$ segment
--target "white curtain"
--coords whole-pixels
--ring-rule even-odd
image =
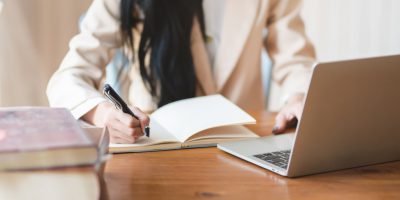
[[[314,42],[317,50],[318,58],[321,61],[346,59],[371,56],[375,56],[393,54],[400,54],[400,0],[305,0],[304,4],[303,15],[306,22],[308,34]]]
[[[0,0],[0,15],[3,7],[3,2],[4,1]]]
[[[304,0],[302,15],[305,22],[307,33],[314,44],[316,49],[318,61],[322,62],[383,55],[400,54],[400,0]],[[271,92],[272,99],[269,100],[269,109],[276,110],[282,105],[279,99],[279,86],[272,84]]]

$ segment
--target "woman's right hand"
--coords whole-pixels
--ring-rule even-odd
[[[107,126],[109,130],[111,143],[134,143],[139,137],[143,136],[144,131],[144,127],[148,126],[150,121],[149,117],[143,112],[136,108],[132,109],[133,113],[140,119],[138,120],[132,116],[121,111],[116,109],[112,103],[108,102],[103,102],[87,113],[82,117],[83,120],[91,124],[99,127],[103,127]]]

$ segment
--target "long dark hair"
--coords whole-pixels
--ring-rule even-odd
[[[202,0],[121,0],[120,8],[121,12],[121,23],[122,37],[124,44],[134,51],[134,41],[133,30],[138,24],[143,23],[143,27],[137,56],[140,67],[141,76],[152,96],[158,100],[158,107],[174,101],[195,96],[197,80],[191,50],[191,32],[194,19],[198,18],[204,39],[205,34],[204,27],[204,21],[202,5]],[[140,11],[144,14],[144,19],[141,19]],[[146,67],[146,56],[150,61]],[[136,59],[135,55],[130,59]]]

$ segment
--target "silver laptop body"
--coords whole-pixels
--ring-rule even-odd
[[[318,64],[315,66],[307,95],[305,100],[303,113],[295,133],[264,137],[250,140],[224,143],[219,144],[218,148],[238,157],[284,176],[294,177],[392,161],[400,160],[400,56],[387,56],[385,57],[371,58]],[[286,158],[287,162],[283,162]]]

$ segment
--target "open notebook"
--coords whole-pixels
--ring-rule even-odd
[[[210,96],[197,97],[178,101],[165,105],[150,115],[150,120],[151,134],[150,138],[142,137],[134,144],[110,144],[110,153],[155,151],[188,148],[215,146],[218,142],[250,138],[254,138],[258,136],[246,128],[240,125],[247,124],[255,124],[255,119],[227,99],[220,95],[212,95]]]

